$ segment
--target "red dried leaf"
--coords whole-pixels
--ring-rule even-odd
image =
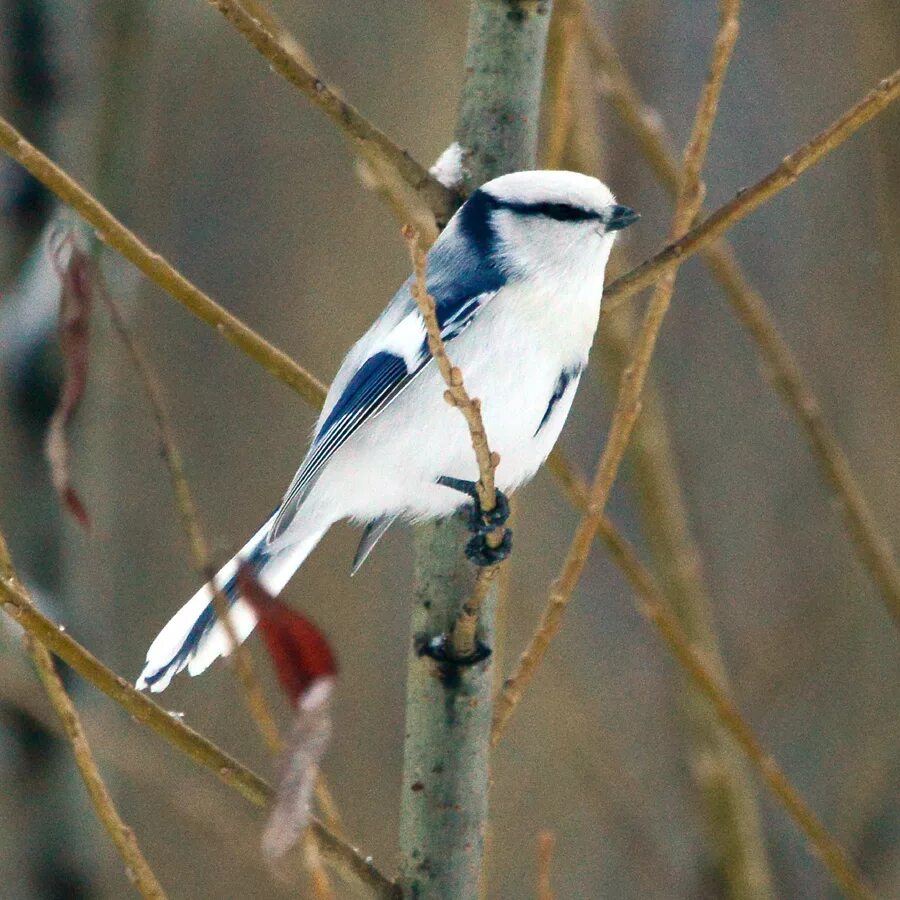
[[[263,834],[262,845],[265,856],[274,864],[294,845],[309,823],[310,802],[320,761],[329,743],[332,731],[331,702],[337,668],[333,654],[325,637],[309,620],[269,594],[260,584],[249,566],[242,564],[237,573],[238,589],[243,599],[252,606],[259,618],[259,626],[280,681],[295,707],[295,718],[289,739],[280,762],[278,783],[272,809]]]
[[[317,679],[337,675],[337,667],[335,658],[325,637],[313,623],[282,602],[274,598],[261,586],[248,566],[242,565],[238,573],[238,589],[243,599],[252,606],[259,618],[259,625],[280,682],[293,703],[297,703],[310,685]]]
[[[79,405],[86,387],[89,358],[90,318],[96,274],[96,264],[92,257],[77,246],[72,237],[68,235],[53,250],[54,264],[61,283],[58,336],[64,371],[63,383],[58,404],[49,424],[45,441],[45,453],[50,469],[52,481],[63,505],[84,528],[91,526],[88,513],[76,490],[71,483],[70,460],[71,450],[66,429]],[[68,249],[68,261],[62,261]]]

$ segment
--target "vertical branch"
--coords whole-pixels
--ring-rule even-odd
[[[708,246],[701,254],[713,278],[723,289],[736,314],[756,344],[773,386],[793,412],[807,436],[814,456],[826,480],[840,503],[847,528],[861,562],[868,568],[889,610],[896,619],[900,614],[900,576],[890,541],[879,526],[846,454],[825,415],[808,377],[781,332],[772,311],[761,294],[752,286],[730,243],[722,238]],[[577,5],[593,62],[603,74],[603,91],[638,143],[657,178],[670,194],[677,195],[679,183],[678,165],[670,147],[669,136],[658,115],[646,107],[609,38],[592,19],[586,0],[572,0]]]
[[[642,413],[636,424],[630,448],[643,527],[667,597],[689,640],[704,656],[721,685],[729,685],[712,614],[712,602],[704,583],[700,551],[694,539],[672,449],[665,407],[651,372],[645,386]],[[732,900],[760,900],[774,896],[758,805],[746,768],[736,746],[719,723],[714,709],[683,673],[680,711],[685,722],[692,774],[705,808],[706,836],[715,856],[715,869]],[[616,384],[629,359],[637,323],[632,309],[624,307],[605,319],[600,341],[611,384]],[[594,175],[600,164],[599,123],[589,110],[580,109],[571,138],[560,151],[560,164]],[[625,263],[620,251],[617,257],[619,266]],[[565,9],[579,4],[567,0]]]
[[[454,520],[422,527],[416,537],[416,600],[412,623],[413,644],[408,672],[406,737],[400,823],[401,879],[410,895],[433,898],[471,898],[479,895],[488,802],[488,760],[493,676],[489,659],[473,666],[439,668],[415,648],[452,628],[469,588],[468,568],[461,554],[461,524]],[[551,2],[523,0],[473,0],[465,62],[466,74],[456,138],[464,150],[465,183],[468,188],[510,171],[535,167],[538,115]],[[495,597],[491,590],[480,608],[480,637],[489,647],[494,641]]]
[[[665,595],[692,646],[701,653],[723,687],[729,685],[713,618],[712,602],[703,579],[701,554],[693,536],[678,473],[662,400],[654,382],[649,379],[644,392],[643,410],[635,428],[630,449],[643,526]],[[692,776],[705,808],[706,835],[715,857],[716,868],[732,900],[773,897],[773,893],[758,802],[738,751],[718,722],[714,709],[682,673],[681,712],[684,718]],[[628,362],[636,325],[630,309],[623,309],[607,319],[603,345],[613,371],[612,383]]]
[[[141,851],[133,831],[121,818],[97,766],[76,710],[55,667],[51,654],[42,644],[26,633],[24,641],[48,696],[60,719],[73,751],[74,757],[97,817],[110,836],[125,864],[127,876],[143,897],[149,900],[165,900],[166,895]]]

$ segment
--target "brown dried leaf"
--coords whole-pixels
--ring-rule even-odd
[[[53,484],[64,506],[84,528],[89,528],[90,520],[85,506],[71,482],[70,461],[71,449],[68,439],[67,429],[79,405],[86,387],[89,359],[90,319],[96,275],[96,261],[78,245],[70,234],[52,249],[55,267],[61,283],[58,336],[64,371],[63,384],[58,404],[49,423],[45,443],[45,453],[50,469]],[[67,250],[69,259],[62,261]]]
[[[326,676],[313,681],[298,701],[296,714],[289,739],[281,759],[279,776],[273,807],[263,833],[262,844],[264,855],[272,864],[280,859],[297,841],[309,823],[310,803],[320,762],[330,741],[332,732],[331,699],[335,681],[334,677]]]

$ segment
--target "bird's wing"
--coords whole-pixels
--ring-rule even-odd
[[[431,360],[423,319],[411,295],[412,278],[401,289],[381,316],[348,355],[331,388],[309,452],[285,495],[268,537],[273,542],[287,530],[300,505],[330,458],[365,422],[380,412],[404,390]],[[478,275],[477,269],[462,270],[465,275],[450,283],[437,267],[437,276],[428,278],[428,290],[435,298],[437,315],[443,339],[449,343],[472,322],[481,308],[492,299],[506,279],[494,270]]]

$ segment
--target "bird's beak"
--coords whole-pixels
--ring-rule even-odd
[[[620,205],[615,205],[612,209],[611,213],[606,223],[606,232],[621,230],[633,224],[640,218],[640,214],[626,206]]]

